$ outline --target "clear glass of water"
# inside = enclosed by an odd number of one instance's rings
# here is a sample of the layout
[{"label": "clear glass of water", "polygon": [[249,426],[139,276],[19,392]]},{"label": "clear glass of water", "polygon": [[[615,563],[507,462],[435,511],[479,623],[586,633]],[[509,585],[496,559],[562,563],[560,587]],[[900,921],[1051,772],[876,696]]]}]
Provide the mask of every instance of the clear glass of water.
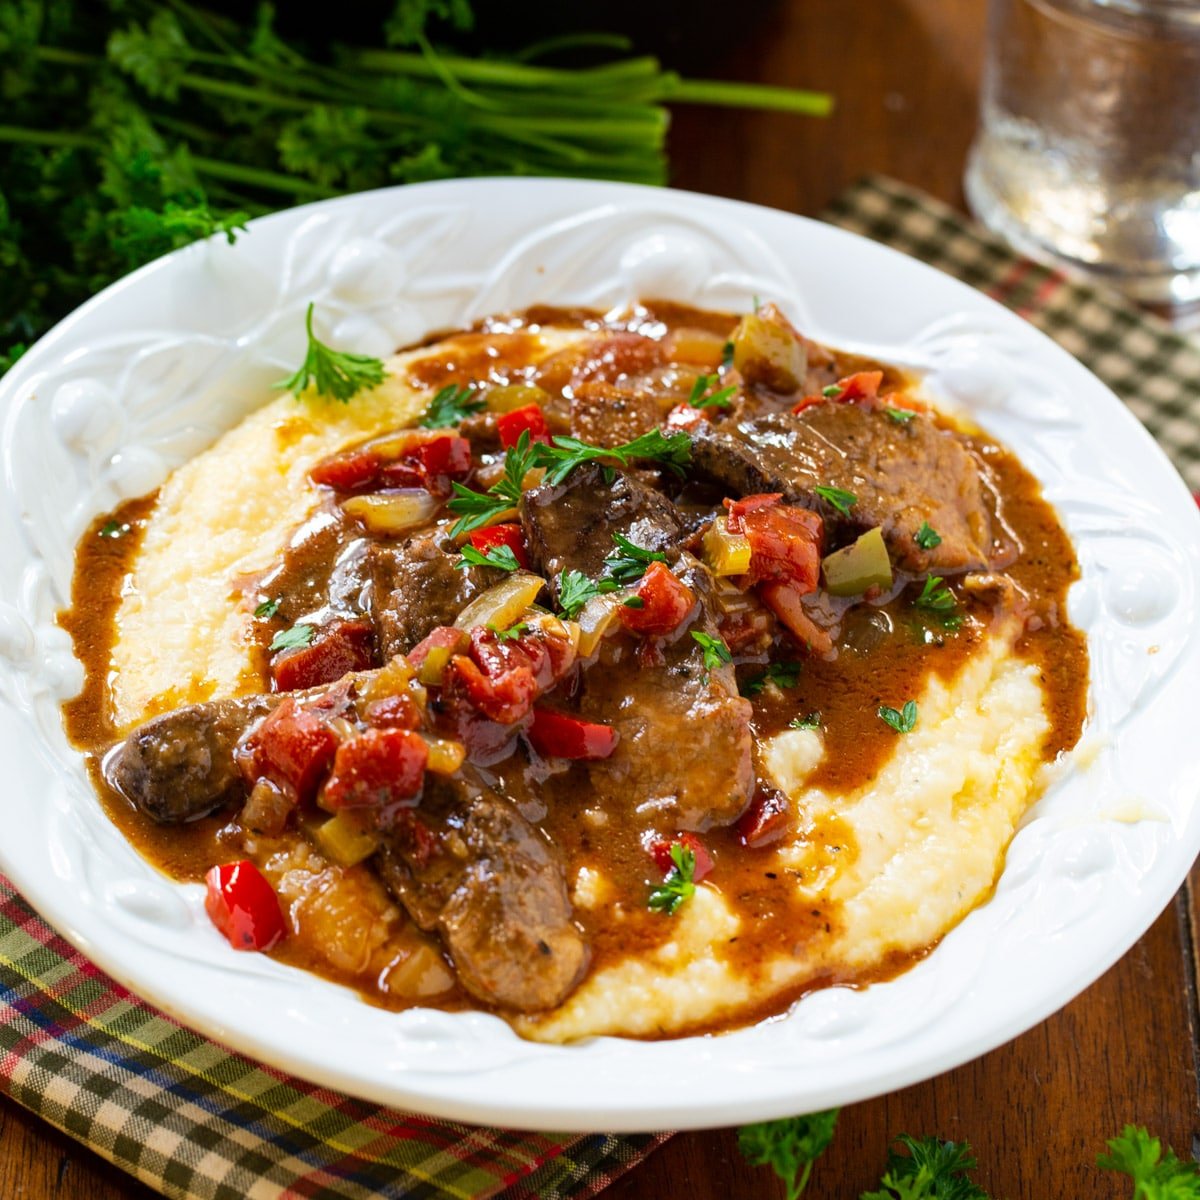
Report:
[{"label": "clear glass of water", "polygon": [[968,202],[977,216],[1023,252],[1120,288],[1140,303],[1160,307],[1185,324],[1200,320],[1200,0],[990,0],[988,44],[981,101],[981,126],[969,158],[965,181]]}]

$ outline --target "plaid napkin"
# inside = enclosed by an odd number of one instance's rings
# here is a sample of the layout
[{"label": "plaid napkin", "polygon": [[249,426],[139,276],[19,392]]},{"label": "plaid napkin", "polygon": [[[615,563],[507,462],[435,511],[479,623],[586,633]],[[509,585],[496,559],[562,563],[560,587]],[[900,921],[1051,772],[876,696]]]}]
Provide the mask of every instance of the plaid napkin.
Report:
[{"label": "plaid napkin", "polygon": [[[0,1090],[162,1193],[178,1200],[297,1200],[306,1197],[351,1200],[452,1197],[471,1200],[592,1197],[665,1140],[667,1134],[560,1136],[477,1128],[397,1113],[291,1078],[202,1038],[138,1000],[77,953],[38,917],[0,876]],[[872,178],[842,194],[825,218],[911,254],[981,289],[1043,329],[1105,380],[1159,439],[1193,489],[1200,489],[1200,348],[1113,295],[1071,283],[1058,273],[1014,255],[1002,242],[927,196],[888,179]]]}]

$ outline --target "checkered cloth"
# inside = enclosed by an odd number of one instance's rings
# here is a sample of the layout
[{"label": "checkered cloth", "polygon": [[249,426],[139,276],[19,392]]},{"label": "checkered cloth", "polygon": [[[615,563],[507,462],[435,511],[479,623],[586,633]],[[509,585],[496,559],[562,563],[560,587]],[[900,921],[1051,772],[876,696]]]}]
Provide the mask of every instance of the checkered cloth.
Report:
[{"label": "checkered cloth", "polygon": [[[130,995],[59,938],[0,877],[0,1086],[10,1096],[164,1194],[179,1200],[268,1200],[460,1197],[464,1200],[591,1197],[666,1139],[666,1134],[555,1136],[470,1127],[393,1112],[289,1077],[203,1039]],[[1193,488],[1200,488],[1200,349],[1119,299],[1072,283],[1022,258],[942,204],[889,180],[876,177],[842,195],[827,219],[914,255],[978,287],[1043,329],[1103,377],[1161,441]]]}]

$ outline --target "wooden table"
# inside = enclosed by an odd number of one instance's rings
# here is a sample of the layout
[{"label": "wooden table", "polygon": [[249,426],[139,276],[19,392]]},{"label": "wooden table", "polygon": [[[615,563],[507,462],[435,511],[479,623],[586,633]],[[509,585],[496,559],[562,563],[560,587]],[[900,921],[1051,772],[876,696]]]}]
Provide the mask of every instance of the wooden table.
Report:
[{"label": "wooden table", "polygon": [[[970,1140],[980,1160],[979,1182],[995,1196],[1018,1200],[1103,1200],[1129,1196],[1130,1189],[1092,1167],[1096,1152],[1127,1121],[1146,1125],[1187,1156],[1199,1145],[1197,958],[1199,872],[1131,953],[1063,1011],[1014,1042],[945,1076],[843,1111],[834,1144],[818,1166],[806,1196],[814,1200],[853,1200],[879,1180],[889,1139],[901,1131]],[[984,21],[982,0],[791,0],[754,19],[744,3],[733,18],[753,25],[717,71],[733,78],[829,89],[838,97],[838,114],[825,123],[696,108],[679,114],[672,138],[677,185],[813,215],[865,171],[886,172],[960,206],[964,155],[973,130]],[[5,1099],[0,1102],[0,1199],[9,1200],[151,1200],[153,1193]],[[732,1130],[682,1134],[604,1194],[611,1200],[772,1200],[785,1194],[768,1171],[750,1169],[739,1159]]]}]

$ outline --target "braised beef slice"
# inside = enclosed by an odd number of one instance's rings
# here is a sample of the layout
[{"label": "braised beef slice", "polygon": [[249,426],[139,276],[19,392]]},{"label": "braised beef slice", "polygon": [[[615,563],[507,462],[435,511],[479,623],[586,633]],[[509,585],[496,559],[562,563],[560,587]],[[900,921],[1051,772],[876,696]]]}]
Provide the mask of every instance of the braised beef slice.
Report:
[{"label": "braised beef slice", "polygon": [[410,650],[438,626],[451,625],[468,602],[502,576],[495,568],[471,566],[465,569],[456,569],[460,556],[443,533],[435,531],[421,534],[400,543],[380,542],[372,544],[368,552],[370,616],[376,626],[379,648],[384,660]]},{"label": "braised beef slice", "polygon": [[590,952],[573,918],[562,866],[551,844],[506,800],[494,793],[477,776],[440,777],[430,774],[417,816],[433,839],[416,836],[403,826],[391,834],[374,860],[383,880],[421,928],[440,933],[463,987],[489,1005],[526,1012],[551,1008],[562,1002],[580,980],[587,967]]},{"label": "braised beef slice", "polygon": [[[893,560],[902,570],[918,575],[934,572],[948,574],[981,569],[987,565],[993,535],[978,464],[959,437],[921,416],[903,423],[892,420],[884,410],[831,402],[811,406],[798,414],[769,415],[718,428],[702,425],[692,434],[692,472],[717,483],[732,496],[781,491],[788,500],[821,511],[834,544],[843,544],[871,527],[881,526]],[[856,498],[848,518],[814,492],[819,485],[851,492]],[[924,550],[914,539],[925,521],[942,537],[939,546]]]},{"label": "braised beef slice", "polygon": [[609,642],[604,657],[584,672],[580,698],[580,716],[612,725],[620,737],[610,758],[588,764],[589,777],[598,798],[610,812],[629,814],[627,819],[645,825],[647,815],[660,816],[662,828],[701,830],[734,822],[749,803],[754,787],[750,702],[739,696],[732,664],[706,668],[703,648],[691,634],[697,632],[719,637],[710,602],[708,572],[698,564],[687,562],[680,576],[699,597],[697,616],[662,647],[662,663],[646,662],[626,640]]},{"label": "braised beef slice", "polygon": [[164,714],[140,726],[106,755],[102,768],[107,783],[157,823],[172,824],[195,820],[245,796],[245,785],[234,759],[234,747],[249,724],[267,714],[282,700],[282,696],[255,696],[192,705]]},{"label": "braised beef slice", "polygon": [[523,493],[519,510],[532,565],[548,578],[553,596],[557,600],[559,575],[566,569],[578,570],[593,580],[605,573],[604,559],[616,549],[612,534],[618,533],[643,549],[672,553],[681,539],[683,528],[678,512],[668,499],[625,472],[615,470],[609,483],[601,466],[592,463],[573,471],[561,485],[544,484]]},{"label": "braised beef slice", "polygon": [[570,433],[589,444],[610,447],[629,442],[657,427],[662,416],[659,406],[650,394],[602,382],[583,383],[575,390],[570,407]]}]

